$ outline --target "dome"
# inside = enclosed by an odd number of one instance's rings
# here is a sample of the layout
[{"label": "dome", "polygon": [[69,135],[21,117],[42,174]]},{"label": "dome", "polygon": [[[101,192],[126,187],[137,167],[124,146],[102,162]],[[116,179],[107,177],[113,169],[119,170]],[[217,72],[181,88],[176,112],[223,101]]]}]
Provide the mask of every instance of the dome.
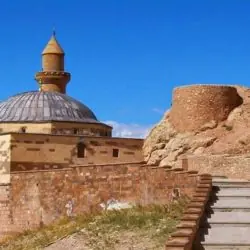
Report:
[{"label": "dome", "polygon": [[72,122],[95,123],[100,123],[97,119],[93,112],[86,106],[80,102],[67,95],[57,92],[31,91],[15,95],[4,101],[0,103],[0,122],[36,122],[57,121]]}]

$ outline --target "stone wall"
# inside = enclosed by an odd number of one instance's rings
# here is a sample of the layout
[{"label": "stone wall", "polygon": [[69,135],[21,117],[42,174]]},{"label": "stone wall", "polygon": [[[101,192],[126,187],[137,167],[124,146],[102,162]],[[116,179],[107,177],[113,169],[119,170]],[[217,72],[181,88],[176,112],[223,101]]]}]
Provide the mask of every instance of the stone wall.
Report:
[{"label": "stone wall", "polygon": [[190,170],[200,171],[198,173],[208,173],[212,175],[227,176],[228,178],[245,179],[250,180],[250,155],[231,156],[229,155],[201,155],[199,156],[190,156],[185,159],[181,160],[184,168]]},{"label": "stone wall", "polygon": [[197,130],[201,128],[205,124],[212,121],[218,122],[226,119],[231,111],[238,106],[242,104],[243,101],[241,97],[239,96],[236,88],[230,86],[204,85],[194,85],[188,86],[181,87],[174,89],[173,94],[173,98],[172,107],[170,113],[170,121],[175,129],[181,132]]},{"label": "stone wall", "polygon": [[0,231],[0,238],[2,238],[6,236],[11,235],[18,231],[14,231],[15,229],[12,218],[11,209],[10,202],[11,204],[10,189],[10,184],[0,184],[0,226],[1,224]]},{"label": "stone wall", "polygon": [[103,136],[108,136],[110,137],[112,133],[112,127],[106,125],[101,123],[99,124],[86,123],[54,122],[50,122],[46,123],[1,123],[0,126],[0,133],[18,132],[27,133],[57,134],[74,135]]},{"label": "stone wall", "polygon": [[6,225],[5,230],[14,231],[21,231],[28,229],[35,228],[45,224],[48,224],[62,216],[70,216],[105,209],[112,203],[116,205],[120,204],[125,205],[139,204],[144,205],[152,203],[157,204],[166,204],[173,200],[173,192],[191,197],[195,191],[199,177],[191,173],[180,169],[172,170],[167,170],[164,168],[147,166],[136,163],[130,164],[116,164],[85,166],[81,166],[58,170],[19,172],[11,173],[11,186],[12,188],[8,197],[10,205],[5,212],[0,213],[0,221],[1,225],[5,220],[5,216],[1,213],[8,214],[9,221]]},{"label": "stone wall", "polygon": [[51,129],[52,125],[51,123],[1,123],[0,126],[0,133],[5,133],[18,132],[22,132],[23,129],[25,129],[25,132],[30,133],[43,133],[47,134],[51,133]]},{"label": "stone wall", "polygon": [[[142,139],[110,138],[112,137],[80,137],[76,136],[35,134],[11,134],[11,171],[20,171],[48,169],[54,169],[67,168],[71,165],[78,164],[100,164],[115,163],[138,162],[143,161],[142,149],[143,141]],[[84,148],[85,153],[84,157],[78,157],[78,143],[83,142],[85,149]],[[118,150],[118,154],[116,158],[113,155],[113,150]]]},{"label": "stone wall", "polygon": [[9,174],[10,172],[10,151],[11,153],[10,140],[11,136],[9,135],[3,135],[1,136],[0,137],[0,185],[2,184],[6,184],[10,182]]},{"label": "stone wall", "polygon": [[112,135],[112,127],[106,125],[101,123],[100,124],[82,123],[53,122],[52,124],[52,128],[51,133],[54,134],[71,134],[82,135],[95,136],[93,135],[100,136],[107,136],[111,137]]}]

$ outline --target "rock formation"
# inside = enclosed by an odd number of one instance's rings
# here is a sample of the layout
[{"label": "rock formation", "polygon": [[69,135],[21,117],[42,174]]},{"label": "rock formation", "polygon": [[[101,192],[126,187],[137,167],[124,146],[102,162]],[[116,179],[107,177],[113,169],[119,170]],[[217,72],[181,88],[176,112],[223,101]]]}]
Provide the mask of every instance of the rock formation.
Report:
[{"label": "rock formation", "polygon": [[175,167],[179,159],[190,154],[195,155],[202,155],[228,154],[233,155],[250,153],[250,89],[242,86],[199,85],[194,85],[190,86],[186,86],[174,89],[172,105],[171,109],[166,112],[162,120],[152,130],[145,140],[143,149],[145,160],[150,164],[158,164],[161,166],[170,166]]}]

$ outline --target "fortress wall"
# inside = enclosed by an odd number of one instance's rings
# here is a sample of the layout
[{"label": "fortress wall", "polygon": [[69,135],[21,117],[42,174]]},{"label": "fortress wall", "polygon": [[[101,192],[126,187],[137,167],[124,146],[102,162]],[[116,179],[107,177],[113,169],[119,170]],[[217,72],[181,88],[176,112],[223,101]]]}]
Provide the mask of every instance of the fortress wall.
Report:
[{"label": "fortress wall", "polygon": [[172,107],[170,113],[170,121],[173,125],[175,129],[181,132],[190,131],[200,129],[202,125],[212,120],[217,121],[222,121],[226,119],[231,111],[238,106],[242,104],[242,98],[238,94],[236,88],[230,86],[202,85],[193,85],[189,86],[185,86],[174,89],[173,94],[172,103]]},{"label": "fortress wall", "polygon": [[[143,141],[142,139],[111,138],[107,137],[86,137],[54,135],[38,134],[11,134],[11,171],[21,171],[45,169],[55,169],[66,168],[71,164],[83,164],[83,165],[116,163],[137,162],[143,161],[142,149]],[[81,140],[84,145],[85,157],[81,158],[77,155],[78,148],[78,144]],[[118,157],[113,157],[113,149],[118,149]]]},{"label": "fortress wall", "polygon": [[200,156],[188,156],[186,159],[188,160],[183,160],[183,163],[186,162],[186,168],[188,168],[188,170],[192,170],[199,171],[199,173],[208,173],[212,175],[226,176],[229,178],[242,179],[246,179],[250,180],[250,155],[231,156],[229,155],[202,155]]},{"label": "fortress wall", "polygon": [[156,204],[166,204],[174,199],[174,193],[191,197],[195,191],[199,177],[191,173],[180,170],[165,170],[164,168],[147,166],[136,163],[128,164],[115,164],[84,166],[73,167],[69,169],[64,169],[44,171],[16,172],[11,174],[11,183],[12,187],[11,200],[11,214],[12,226],[18,231],[39,227],[41,225],[48,224],[63,216],[69,216],[107,209],[112,205],[116,207],[121,206],[126,206],[138,204],[144,205],[153,203]]}]

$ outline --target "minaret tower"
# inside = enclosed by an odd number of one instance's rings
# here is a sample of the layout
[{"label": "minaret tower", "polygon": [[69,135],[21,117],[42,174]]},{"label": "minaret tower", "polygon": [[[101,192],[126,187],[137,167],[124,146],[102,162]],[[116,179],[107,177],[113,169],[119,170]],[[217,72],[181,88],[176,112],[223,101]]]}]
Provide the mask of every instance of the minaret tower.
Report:
[{"label": "minaret tower", "polygon": [[70,73],[64,71],[64,57],[65,53],[56,39],[54,31],[53,34],[47,45],[43,51],[42,54],[42,71],[37,73],[36,72],[35,78],[37,82],[38,82],[40,86],[39,91],[52,91],[59,92],[65,94],[66,92],[66,86],[67,84],[70,80]]}]

